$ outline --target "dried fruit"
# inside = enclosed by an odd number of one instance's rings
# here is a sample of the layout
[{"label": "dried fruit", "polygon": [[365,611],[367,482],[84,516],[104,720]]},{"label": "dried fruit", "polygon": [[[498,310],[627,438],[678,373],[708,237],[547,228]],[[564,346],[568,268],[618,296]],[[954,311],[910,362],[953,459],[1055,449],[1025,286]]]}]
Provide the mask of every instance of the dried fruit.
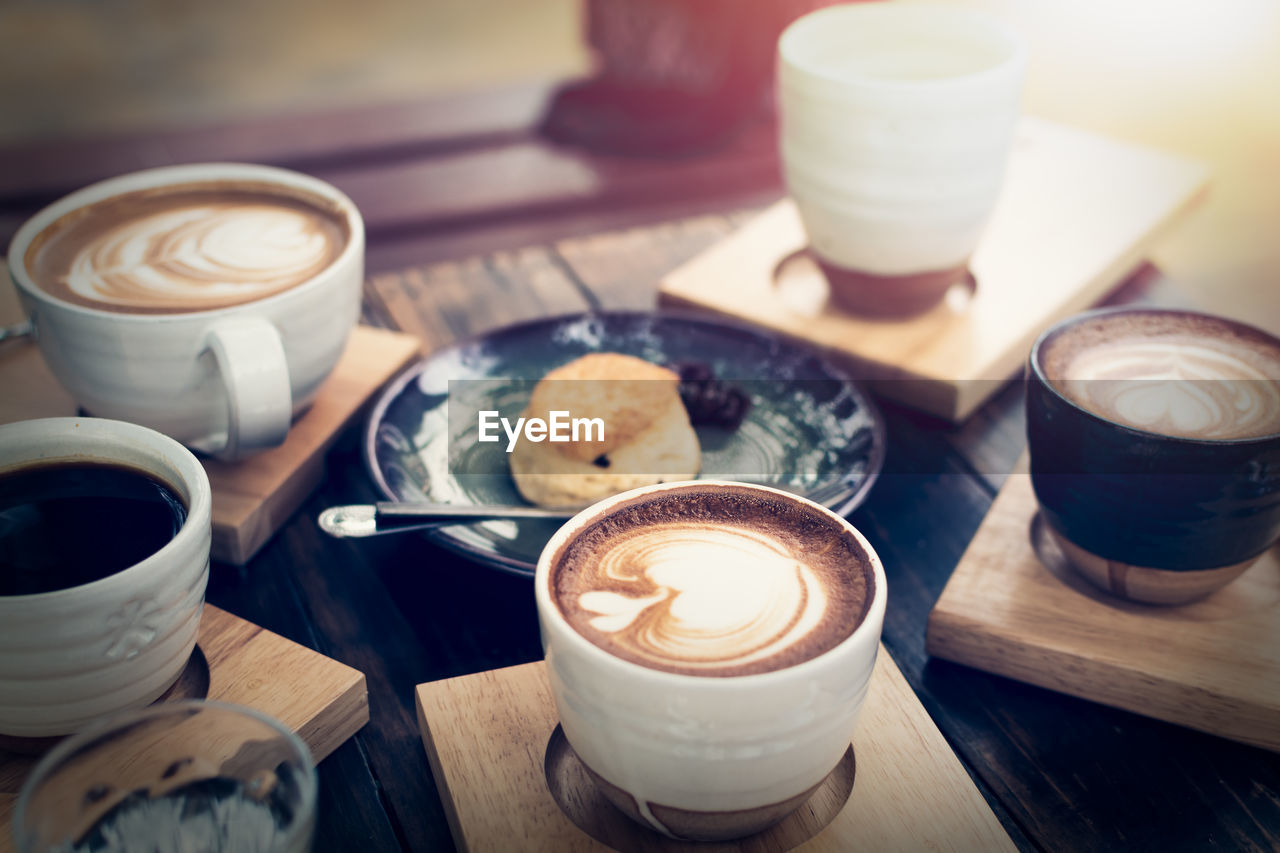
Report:
[{"label": "dried fruit", "polygon": [[716,378],[710,366],[701,362],[678,362],[668,366],[680,375],[679,393],[693,426],[713,426],[732,431],[738,429],[751,408],[751,399],[743,389],[728,384]]}]

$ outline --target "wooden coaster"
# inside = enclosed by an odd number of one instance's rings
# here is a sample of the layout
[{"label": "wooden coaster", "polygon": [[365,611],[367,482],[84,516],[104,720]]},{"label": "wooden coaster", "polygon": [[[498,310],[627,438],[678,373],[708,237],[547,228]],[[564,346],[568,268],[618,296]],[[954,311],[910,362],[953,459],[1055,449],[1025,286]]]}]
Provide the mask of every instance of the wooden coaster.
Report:
[{"label": "wooden coaster", "polygon": [[949,420],[962,421],[1019,369],[1036,336],[1047,326],[1098,301],[1143,259],[1157,236],[1200,195],[1208,179],[1203,164],[1032,118],[1024,118],[1019,127],[1002,194],[970,266],[979,284],[974,298],[950,299],[925,314],[903,321],[876,321],[841,312],[827,304],[825,279],[804,250],[807,242],[793,202],[782,200],[743,228],[664,277],[659,298],[669,304],[712,311],[817,344],[851,366],[859,378],[873,380],[881,393]]},{"label": "wooden coaster", "polygon": [[[857,764],[850,794],[824,829],[820,819],[825,804],[810,802],[773,829],[731,845],[676,844],[613,814],[600,814],[591,824],[593,833],[613,832],[607,843],[621,850],[720,849],[836,851],[857,850],[1013,850],[1014,845],[882,646],[853,745],[844,765],[853,776],[853,755]],[[548,783],[548,769],[562,766],[552,737],[559,727],[543,661],[418,685],[416,693],[420,727],[432,771],[440,791],[457,847],[466,850],[540,849],[562,851],[593,851],[610,849],[583,829],[561,808]],[[597,799],[595,807],[613,809]]]},{"label": "wooden coaster", "polygon": [[[208,698],[252,707],[282,722],[304,740],[317,764],[369,721],[368,695],[363,673],[206,603],[197,640],[197,653],[207,665],[207,676],[197,671],[179,678],[188,682],[183,693],[173,698],[185,698],[204,689]],[[9,824],[20,786],[38,758],[0,750],[0,853],[13,850]],[[207,686],[199,683],[206,676]]]},{"label": "wooden coaster", "polygon": [[[323,477],[324,454],[380,387],[419,353],[419,340],[411,335],[361,325],[353,331],[344,354],[309,409],[293,424],[283,445],[235,464],[203,459],[213,490],[212,521],[212,557],[243,566],[301,504]],[[0,343],[0,423],[36,418],[77,415],[77,406],[49,371],[37,347],[27,338]],[[11,283],[0,284],[0,326],[23,318]]]},{"label": "wooden coaster", "polygon": [[1266,554],[1243,575],[1206,599],[1182,606],[1142,605],[1110,596],[1076,574],[1040,522],[1025,457],[1001,490],[928,619],[927,649],[930,654],[1052,689],[1280,752],[1280,547]]}]

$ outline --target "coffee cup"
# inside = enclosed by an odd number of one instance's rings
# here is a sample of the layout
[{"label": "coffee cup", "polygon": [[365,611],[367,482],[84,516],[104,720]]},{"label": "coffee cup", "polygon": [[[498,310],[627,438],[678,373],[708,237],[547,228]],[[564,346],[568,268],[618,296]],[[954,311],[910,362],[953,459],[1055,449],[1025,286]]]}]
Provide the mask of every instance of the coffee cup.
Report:
[{"label": "coffee cup", "polygon": [[42,210],[20,228],[9,247],[9,270],[49,368],[86,413],[150,426],[203,453],[234,460],[283,443],[293,419],[308,407],[339,358],[360,313],[364,239],[362,219],[350,199],[327,183],[283,169],[241,164],[199,164],[152,169],[107,180],[79,190]]},{"label": "coffee cup", "polygon": [[840,516],[805,498],[767,487],[723,480],[660,484],[623,493],[582,510],[552,537],[536,565],[535,595],[551,688],[564,736],[604,795],[635,822],[665,835],[690,840],[728,840],[761,831],[794,811],[819,787],[847,753],[876,658],[887,599],[882,564],[863,536]]},{"label": "coffee cup", "polygon": [[101,715],[147,704],[165,692],[181,674],[195,646],[209,570],[211,493],[207,475],[195,456],[176,441],[139,425],[96,418],[50,418],[0,425],[0,663],[0,734],[26,739],[62,735],[78,730]]},{"label": "coffee cup", "polygon": [[1028,362],[1026,411],[1032,482],[1045,526],[1072,566],[1096,586],[1120,597],[1153,604],[1178,604],[1204,597],[1237,577],[1280,538],[1280,339],[1242,323],[1201,313],[1147,308],[1099,310],[1071,317],[1045,331],[1035,343]]},{"label": "coffee cup", "polygon": [[956,285],[977,286],[968,264],[1000,191],[1017,120],[1026,53],[1016,34],[997,20],[972,10],[912,3],[859,3],[823,8],[797,19],[784,31],[778,42],[778,92],[781,118],[780,145],[785,180],[809,239],[809,248],[828,280],[832,302],[850,312],[879,317],[906,317],[930,310]]}]

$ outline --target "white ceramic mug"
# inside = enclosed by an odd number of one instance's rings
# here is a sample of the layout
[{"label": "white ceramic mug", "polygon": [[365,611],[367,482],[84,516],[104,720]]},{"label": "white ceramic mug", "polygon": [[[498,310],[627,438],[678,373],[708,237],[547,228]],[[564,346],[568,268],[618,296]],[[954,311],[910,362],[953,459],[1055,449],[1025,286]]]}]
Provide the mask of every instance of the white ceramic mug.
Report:
[{"label": "white ceramic mug", "polygon": [[97,418],[50,418],[0,425],[0,473],[54,461],[89,460],[143,470],[169,487],[185,504],[188,516],[175,537],[153,555],[130,567],[90,583],[43,593],[0,597],[0,734],[21,737],[64,736],[102,715],[147,704],[162,694],[180,675],[194,649],[207,584],[211,535],[211,491],[206,471],[192,453],[172,439],[142,426]]},{"label": "white ceramic mug", "polygon": [[[125,175],[88,186],[47,207],[22,226],[9,246],[9,268],[23,305],[32,317],[41,351],[54,374],[83,409],[91,415],[130,421],[152,427],[199,451],[231,461],[283,443],[291,423],[311,402],[342,354],[348,336],[359,317],[364,257],[364,233],[361,215],[348,197],[327,183],[292,171],[248,164],[202,164],[158,168]],[[97,309],[55,298],[36,284],[27,268],[27,247],[48,226],[67,213],[111,197],[143,189],[213,182],[249,182],[312,194],[333,205],[346,219],[347,242],[337,258],[309,281],[262,298],[218,309],[175,313],[131,313]]]},{"label": "white ceramic mug", "polygon": [[967,264],[999,195],[1017,118],[1027,53],[1014,33],[998,21],[974,10],[914,3],[878,2],[827,7],[799,18],[784,31],[778,45],[778,83],[781,118],[780,145],[787,186],[796,203],[812,248],[831,280],[833,298],[856,312],[891,315],[917,314],[941,300],[949,286],[968,277]]},{"label": "white ceramic mug", "polygon": [[[871,546],[847,521],[826,508],[788,492],[751,484],[700,481],[662,484],[629,491],[589,507],[564,524],[543,549],[536,569],[535,595],[550,684],[566,739],[586,767],[606,782],[601,790],[626,813],[664,834],[700,838],[665,824],[654,803],[685,813],[680,819],[695,827],[743,826],[759,821],[753,832],[789,813],[834,770],[849,747],[877,655],[887,596],[883,567]],[[710,486],[759,491],[837,520],[866,553],[874,575],[874,591],[864,619],[847,638],[825,653],[780,670],[729,677],[698,676],[654,669],[616,657],[585,638],[568,623],[552,597],[553,566],[562,549],[582,531],[621,504],[645,495]]]}]

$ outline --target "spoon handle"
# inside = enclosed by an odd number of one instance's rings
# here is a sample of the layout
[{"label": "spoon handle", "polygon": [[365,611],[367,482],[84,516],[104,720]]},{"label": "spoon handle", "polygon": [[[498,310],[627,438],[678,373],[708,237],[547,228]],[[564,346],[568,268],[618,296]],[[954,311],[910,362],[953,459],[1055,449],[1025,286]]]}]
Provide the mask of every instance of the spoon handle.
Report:
[{"label": "spoon handle", "polygon": [[12,338],[24,337],[32,334],[34,330],[34,326],[31,320],[27,319],[19,323],[9,326],[0,326],[0,341]]},{"label": "spoon handle", "polygon": [[475,506],[421,503],[379,502],[374,505],[378,518],[410,519],[421,521],[438,521],[445,523],[499,519],[566,519],[574,515],[579,510],[571,509],[551,509],[535,507],[509,506]]},{"label": "spoon handle", "polygon": [[568,509],[561,510],[530,507],[500,506],[468,506],[426,503],[379,502],[375,504],[363,504],[329,507],[318,516],[318,523],[321,529],[333,536],[359,538],[431,528],[452,524],[466,524],[485,520],[510,519],[564,520],[575,514],[576,510]]}]

